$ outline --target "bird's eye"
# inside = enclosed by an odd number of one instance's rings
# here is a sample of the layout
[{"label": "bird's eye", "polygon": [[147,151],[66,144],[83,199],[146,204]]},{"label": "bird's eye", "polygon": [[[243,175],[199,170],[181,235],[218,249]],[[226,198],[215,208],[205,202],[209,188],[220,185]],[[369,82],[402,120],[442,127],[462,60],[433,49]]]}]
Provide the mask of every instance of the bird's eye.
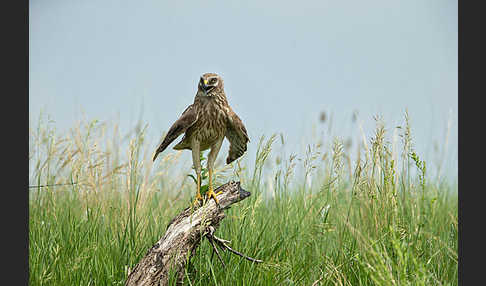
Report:
[{"label": "bird's eye", "polygon": [[217,79],[216,78],[212,78],[209,80],[209,84],[213,85],[217,83]]}]

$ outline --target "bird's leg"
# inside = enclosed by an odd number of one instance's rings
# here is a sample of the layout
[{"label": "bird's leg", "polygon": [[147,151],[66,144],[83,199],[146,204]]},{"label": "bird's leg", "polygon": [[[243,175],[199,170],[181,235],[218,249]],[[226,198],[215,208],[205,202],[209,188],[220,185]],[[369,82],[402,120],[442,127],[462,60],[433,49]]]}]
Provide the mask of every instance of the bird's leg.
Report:
[{"label": "bird's leg", "polygon": [[209,175],[209,183],[207,195],[207,198],[210,199],[212,198],[215,202],[217,204],[219,203],[217,198],[216,197],[217,194],[214,193],[212,178],[214,165],[217,155],[220,149],[222,144],[223,138],[222,138],[216,142],[211,146],[211,150],[208,156],[208,162],[207,160]]},{"label": "bird's leg", "polygon": [[214,191],[212,183],[212,168],[209,168],[209,186],[207,194],[207,198],[209,199],[213,198],[216,204],[220,204],[219,203],[214,192]]},{"label": "bird's leg", "polygon": [[196,172],[197,174],[197,190],[196,197],[193,203],[193,205],[197,205],[199,202],[203,200],[203,199],[200,193],[201,183],[201,172],[200,153],[200,149],[199,142],[194,142],[191,144],[192,150],[193,164]]},{"label": "bird's leg", "polygon": [[193,203],[195,206],[200,200],[201,202],[203,198],[202,197],[200,193],[201,181],[201,173],[197,173],[197,191],[195,201]]}]

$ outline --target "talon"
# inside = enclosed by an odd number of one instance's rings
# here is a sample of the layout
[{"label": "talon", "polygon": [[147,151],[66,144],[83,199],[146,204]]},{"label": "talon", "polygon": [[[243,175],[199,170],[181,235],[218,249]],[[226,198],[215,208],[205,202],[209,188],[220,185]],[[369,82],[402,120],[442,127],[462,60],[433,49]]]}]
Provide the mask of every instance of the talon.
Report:
[{"label": "talon", "polygon": [[193,203],[193,206],[198,206],[199,204],[199,202],[203,201],[203,197],[198,193],[197,192],[196,197]]},{"label": "talon", "polygon": [[215,197],[218,195],[222,193],[223,192],[218,192],[216,195],[212,189],[210,189],[207,193],[207,198],[208,200],[212,198],[218,206],[219,204],[219,202],[217,198]]}]

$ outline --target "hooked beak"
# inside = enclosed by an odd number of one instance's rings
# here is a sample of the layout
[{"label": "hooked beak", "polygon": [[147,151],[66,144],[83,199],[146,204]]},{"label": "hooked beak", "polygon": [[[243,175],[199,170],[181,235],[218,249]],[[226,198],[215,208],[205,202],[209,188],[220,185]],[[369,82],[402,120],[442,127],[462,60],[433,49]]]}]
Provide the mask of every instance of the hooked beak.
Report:
[{"label": "hooked beak", "polygon": [[208,82],[205,78],[204,80],[201,76],[200,80],[200,84],[201,88],[205,95],[208,95],[208,92],[214,88],[214,86],[207,86]]}]

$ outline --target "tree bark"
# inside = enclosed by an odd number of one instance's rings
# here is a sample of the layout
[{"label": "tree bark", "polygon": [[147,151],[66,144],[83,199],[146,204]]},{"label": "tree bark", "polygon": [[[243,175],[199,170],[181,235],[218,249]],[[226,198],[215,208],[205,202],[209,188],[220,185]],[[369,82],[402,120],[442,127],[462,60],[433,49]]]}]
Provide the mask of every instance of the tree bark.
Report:
[{"label": "tree bark", "polygon": [[148,250],[146,254],[129,274],[125,286],[144,285],[168,285],[170,272],[175,273],[179,284],[183,282],[185,266],[189,259],[194,254],[202,239],[207,234],[212,235],[222,219],[225,217],[224,210],[228,208],[233,204],[238,202],[250,196],[250,193],[242,189],[239,182],[228,182],[215,190],[215,193],[223,192],[217,196],[219,206],[212,200],[207,201],[204,205],[194,209],[190,207],[187,208],[171,220],[163,237]]}]

